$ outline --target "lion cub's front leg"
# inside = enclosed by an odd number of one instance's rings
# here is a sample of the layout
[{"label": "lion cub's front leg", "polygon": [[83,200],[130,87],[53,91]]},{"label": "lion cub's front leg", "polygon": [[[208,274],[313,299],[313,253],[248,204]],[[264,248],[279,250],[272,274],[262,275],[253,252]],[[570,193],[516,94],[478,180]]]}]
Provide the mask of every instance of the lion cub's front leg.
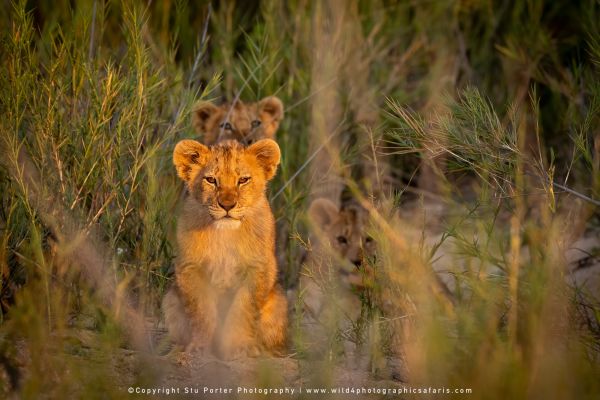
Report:
[{"label": "lion cub's front leg", "polygon": [[233,359],[245,356],[256,356],[260,353],[256,337],[256,317],[257,315],[256,304],[249,288],[243,286],[236,292],[223,322],[221,338],[218,343],[218,352],[223,359]]},{"label": "lion cub's front leg", "polygon": [[209,286],[200,277],[184,273],[177,275],[177,283],[185,311],[190,319],[191,330],[190,340],[186,347],[186,352],[197,351],[209,351],[214,337],[217,324],[217,302],[215,296]]},{"label": "lion cub's front leg", "polygon": [[274,354],[278,355],[282,353],[286,345],[287,315],[287,310],[288,306],[286,297],[283,294],[279,286],[273,287],[260,311],[259,327],[258,327],[263,347],[268,351]]},{"label": "lion cub's front leg", "polygon": [[191,339],[185,350],[187,352],[210,352],[210,348],[213,341],[216,325],[216,307],[214,302],[204,300],[195,304],[190,304],[189,308],[188,308],[192,324],[192,332]]}]

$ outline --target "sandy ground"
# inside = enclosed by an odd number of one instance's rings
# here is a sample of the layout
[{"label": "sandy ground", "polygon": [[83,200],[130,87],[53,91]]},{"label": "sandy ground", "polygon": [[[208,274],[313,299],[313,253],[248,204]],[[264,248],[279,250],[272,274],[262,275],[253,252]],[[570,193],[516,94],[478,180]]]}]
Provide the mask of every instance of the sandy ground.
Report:
[{"label": "sandy ground", "polygon": [[[237,398],[241,399],[268,398],[346,398],[353,394],[352,390],[367,390],[360,398],[380,398],[383,390],[402,390],[404,384],[394,380],[377,378],[361,367],[349,365],[327,365],[325,361],[308,362],[292,356],[278,358],[268,357],[246,358],[229,361],[224,361],[210,355],[186,354],[174,351],[164,356],[152,356],[146,359],[146,363],[138,364],[139,358],[132,352],[122,352],[120,356],[120,365],[115,376],[124,393],[129,392],[138,393],[139,397],[166,398]],[[308,392],[314,389],[324,389],[328,392],[324,394],[313,394]],[[350,391],[339,396],[331,393],[331,389]],[[318,370],[320,375],[314,375]],[[157,332],[162,336],[164,332]],[[140,376],[147,377],[140,380]]]}]

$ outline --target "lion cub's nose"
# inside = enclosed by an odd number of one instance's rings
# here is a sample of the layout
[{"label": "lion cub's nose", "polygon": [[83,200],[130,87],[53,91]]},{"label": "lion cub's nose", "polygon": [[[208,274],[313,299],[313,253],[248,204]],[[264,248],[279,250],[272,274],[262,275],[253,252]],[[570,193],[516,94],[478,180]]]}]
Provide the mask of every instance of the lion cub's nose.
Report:
[{"label": "lion cub's nose", "polygon": [[226,211],[230,210],[236,206],[236,199],[234,195],[228,194],[218,198],[218,205]]},{"label": "lion cub's nose", "polygon": [[226,211],[228,211],[235,207],[236,203],[235,202],[227,203],[219,202],[219,206],[222,208]]}]

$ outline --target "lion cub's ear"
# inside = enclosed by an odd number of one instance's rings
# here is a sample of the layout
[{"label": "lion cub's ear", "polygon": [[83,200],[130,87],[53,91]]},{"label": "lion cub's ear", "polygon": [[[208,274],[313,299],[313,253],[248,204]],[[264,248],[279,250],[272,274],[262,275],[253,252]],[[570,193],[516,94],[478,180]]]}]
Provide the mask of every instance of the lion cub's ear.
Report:
[{"label": "lion cub's ear", "polygon": [[205,134],[213,129],[211,125],[210,127],[213,118],[212,117],[216,115],[220,112],[220,108],[216,106],[211,102],[207,101],[200,101],[195,105],[192,116],[192,124],[196,133],[201,134]]},{"label": "lion cub's ear", "polygon": [[265,172],[265,179],[269,180],[274,177],[277,167],[280,162],[280,150],[278,145],[274,140],[268,139],[262,139],[253,144],[246,149],[248,153],[253,155],[257,158],[258,162]]},{"label": "lion cub's ear", "polygon": [[339,210],[336,204],[334,204],[331,200],[324,198],[316,198],[311,204],[308,211],[309,217],[313,223],[319,226],[327,226],[333,223],[339,214]]},{"label": "lion cub's ear", "polygon": [[279,126],[280,121],[283,119],[284,111],[284,107],[282,102],[277,96],[269,96],[262,99],[258,104],[258,113],[263,125],[264,133],[268,138],[273,138]]},{"label": "lion cub's ear", "polygon": [[208,157],[210,153],[210,149],[198,142],[193,140],[182,140],[175,147],[173,155],[173,162],[176,168],[179,177],[187,183],[191,180],[192,176],[191,174],[192,170],[202,168],[208,160]]}]

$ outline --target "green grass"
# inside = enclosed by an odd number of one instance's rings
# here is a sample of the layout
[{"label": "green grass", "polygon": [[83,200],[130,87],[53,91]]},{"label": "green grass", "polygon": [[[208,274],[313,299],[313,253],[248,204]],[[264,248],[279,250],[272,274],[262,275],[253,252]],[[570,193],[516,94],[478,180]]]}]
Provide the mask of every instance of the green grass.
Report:
[{"label": "green grass", "polygon": [[[160,317],[159,302],[169,282],[176,250],[174,231],[181,188],[170,159],[176,142],[194,136],[189,112],[197,100],[240,97],[250,102],[275,93],[287,108],[276,138],[282,149],[282,164],[270,190],[278,231],[277,251],[285,287],[296,284],[310,230],[305,215],[324,163],[332,162],[349,192],[370,210],[372,236],[377,240],[376,284],[363,300],[363,319],[353,322],[352,337],[371,358],[370,373],[381,378],[385,358],[403,352],[409,365],[411,385],[473,388],[473,398],[593,398],[599,394],[600,307],[592,295],[566,285],[564,251],[586,232],[598,232],[600,188],[600,82],[599,6],[598,2],[518,1],[511,8],[488,0],[423,2],[359,2],[344,7],[334,2],[151,2],[147,4],[115,1],[76,2],[22,2],[8,6],[0,16],[0,194],[0,273],[1,277],[0,362],[8,370],[27,361],[17,391],[25,398],[71,392],[86,395],[111,386],[116,360],[124,349],[144,349],[141,320]],[[419,245],[407,234],[404,206],[417,204],[426,213],[431,195],[418,185],[419,167],[428,154],[439,154],[446,164],[433,167],[441,189],[434,195],[447,212],[438,222],[439,242]],[[454,304],[432,293],[430,266],[443,254],[452,258],[450,269],[456,286]],[[157,375],[141,356],[132,379],[149,384]],[[392,192],[377,192],[371,167],[390,178]],[[331,143],[311,163],[305,162],[335,130]],[[297,321],[292,323],[292,338],[301,338]],[[0,393],[9,391],[9,381],[0,378]],[[70,374],[48,374],[47,365]],[[107,397],[127,396],[114,387]],[[331,336],[343,340],[333,326]]]}]

